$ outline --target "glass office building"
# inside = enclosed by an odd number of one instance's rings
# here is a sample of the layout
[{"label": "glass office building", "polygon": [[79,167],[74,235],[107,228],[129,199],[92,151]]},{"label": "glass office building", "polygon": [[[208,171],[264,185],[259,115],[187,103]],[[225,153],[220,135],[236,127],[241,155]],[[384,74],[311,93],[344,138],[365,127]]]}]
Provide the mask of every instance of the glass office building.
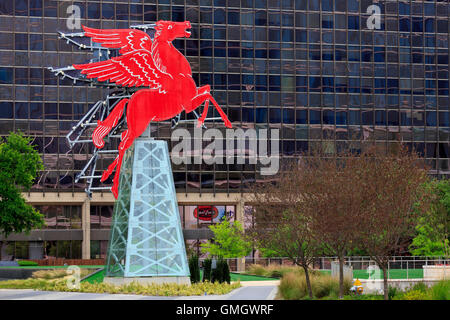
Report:
[{"label": "glass office building", "polygon": [[[91,149],[87,147],[70,149],[64,137],[95,102],[104,98],[108,90],[56,78],[45,66],[65,66],[88,61],[93,53],[81,51],[57,39],[56,30],[68,32],[78,12],[82,24],[94,28],[128,28],[131,24],[152,23],[158,20],[191,21],[193,33],[189,39],[176,39],[173,44],[189,59],[197,86],[211,84],[213,96],[226,112],[234,127],[247,128],[276,128],[280,130],[280,155],[282,163],[317,145],[322,145],[332,152],[346,147],[349,143],[373,138],[380,148],[387,150],[399,139],[416,148],[431,168],[430,174],[442,177],[449,175],[449,25],[450,1],[348,0],[154,0],[79,1],[15,0],[0,2],[0,135],[4,136],[16,129],[34,137],[34,142],[43,158],[45,169],[29,196],[30,203],[40,206],[49,221],[49,228],[78,230],[70,240],[64,236],[53,241],[71,241],[76,255],[86,257],[103,255],[113,199],[106,193],[98,194],[91,200],[84,200],[84,183],[74,183],[74,177],[90,157]],[[244,213],[242,195],[244,182],[250,182],[260,178],[258,165],[173,165],[184,230],[200,230],[204,226],[198,219],[193,225],[185,216],[197,205],[217,205],[235,213],[236,219],[242,219]],[[156,124],[155,138],[170,140],[170,123]],[[201,241],[206,235],[193,232],[186,238]],[[82,219],[89,219],[89,231],[80,226]],[[23,252],[22,238],[18,236],[17,247]],[[208,127],[224,128],[223,124],[218,121]],[[98,165],[99,174],[110,162],[106,162]],[[67,251],[62,243],[62,253]]]}]

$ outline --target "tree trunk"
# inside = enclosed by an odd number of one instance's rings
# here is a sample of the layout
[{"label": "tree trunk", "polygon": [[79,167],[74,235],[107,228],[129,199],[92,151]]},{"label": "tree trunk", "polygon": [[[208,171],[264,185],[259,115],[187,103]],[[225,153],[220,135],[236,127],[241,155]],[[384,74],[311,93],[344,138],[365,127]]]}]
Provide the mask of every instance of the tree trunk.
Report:
[{"label": "tree trunk", "polygon": [[338,260],[339,258],[339,299],[343,299],[344,291],[344,257],[343,255],[339,255]]},{"label": "tree trunk", "polygon": [[2,253],[3,245],[4,241],[0,241],[0,262],[2,259]]},{"label": "tree trunk", "polygon": [[305,277],[307,286],[308,294],[311,299],[313,298],[313,294],[311,284],[309,273],[308,266],[304,266],[303,264],[302,268],[303,267],[305,273]]},{"label": "tree trunk", "polygon": [[384,300],[389,300],[388,293],[388,277],[387,268],[384,266],[382,266],[383,274],[383,284]]},{"label": "tree trunk", "polygon": [[0,240],[0,261],[2,261],[2,255],[3,245],[6,244],[6,241],[2,240]]}]

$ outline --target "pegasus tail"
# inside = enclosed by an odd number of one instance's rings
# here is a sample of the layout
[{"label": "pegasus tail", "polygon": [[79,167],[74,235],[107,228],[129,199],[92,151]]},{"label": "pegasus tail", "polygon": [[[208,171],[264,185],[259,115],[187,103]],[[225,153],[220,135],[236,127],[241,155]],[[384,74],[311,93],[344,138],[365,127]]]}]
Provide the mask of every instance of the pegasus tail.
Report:
[{"label": "pegasus tail", "polygon": [[104,143],[103,139],[111,130],[111,129],[117,125],[124,112],[124,108],[127,103],[129,99],[124,98],[120,101],[114,108],[104,121],[97,121],[97,126],[92,135],[92,139],[95,146],[99,149],[104,148]]}]

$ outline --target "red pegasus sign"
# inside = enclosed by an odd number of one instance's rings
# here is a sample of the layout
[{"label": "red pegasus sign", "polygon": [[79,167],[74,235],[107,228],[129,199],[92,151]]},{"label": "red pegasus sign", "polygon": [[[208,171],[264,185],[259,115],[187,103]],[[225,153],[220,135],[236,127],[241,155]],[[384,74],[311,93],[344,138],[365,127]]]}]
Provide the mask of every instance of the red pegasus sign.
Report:
[{"label": "red pegasus sign", "polygon": [[210,93],[210,86],[206,85],[198,88],[193,80],[190,66],[186,58],[173,46],[172,41],[177,38],[190,36],[191,25],[189,21],[182,22],[158,21],[155,27],[156,32],[153,41],[147,33],[134,29],[118,29],[102,30],[83,27],[86,36],[92,37],[92,41],[99,43],[106,48],[120,48],[120,56],[104,61],[86,64],[74,65],[74,69],[79,69],[90,78],[95,78],[99,81],[108,81],[126,87],[144,87],[137,91],[128,99],[121,100],[104,121],[97,121],[97,127],[92,135],[94,145],[98,148],[102,148],[104,144],[103,138],[115,127],[122,116],[126,105],[126,120],[129,128],[122,133],[118,156],[102,175],[101,182],[105,181],[116,168],[116,172],[113,181],[112,192],[117,199],[121,163],[125,150],[131,146],[135,138],[139,137],[145,130],[151,121],[164,121],[174,117],[183,111],[187,113],[194,111],[204,102],[205,106],[197,125],[201,126],[206,118],[210,100],[213,103],[223,120],[226,127],[231,128],[231,124],[226,115]]}]

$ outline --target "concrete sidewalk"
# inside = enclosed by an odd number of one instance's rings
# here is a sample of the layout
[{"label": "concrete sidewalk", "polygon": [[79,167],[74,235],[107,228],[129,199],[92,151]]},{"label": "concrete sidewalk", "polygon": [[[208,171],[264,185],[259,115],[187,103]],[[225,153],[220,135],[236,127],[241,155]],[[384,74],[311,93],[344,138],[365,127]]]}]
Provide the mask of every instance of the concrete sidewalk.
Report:
[{"label": "concrete sidewalk", "polygon": [[266,281],[242,281],[240,282],[241,286],[245,287],[250,286],[277,286],[280,284],[280,280],[268,280]]}]

